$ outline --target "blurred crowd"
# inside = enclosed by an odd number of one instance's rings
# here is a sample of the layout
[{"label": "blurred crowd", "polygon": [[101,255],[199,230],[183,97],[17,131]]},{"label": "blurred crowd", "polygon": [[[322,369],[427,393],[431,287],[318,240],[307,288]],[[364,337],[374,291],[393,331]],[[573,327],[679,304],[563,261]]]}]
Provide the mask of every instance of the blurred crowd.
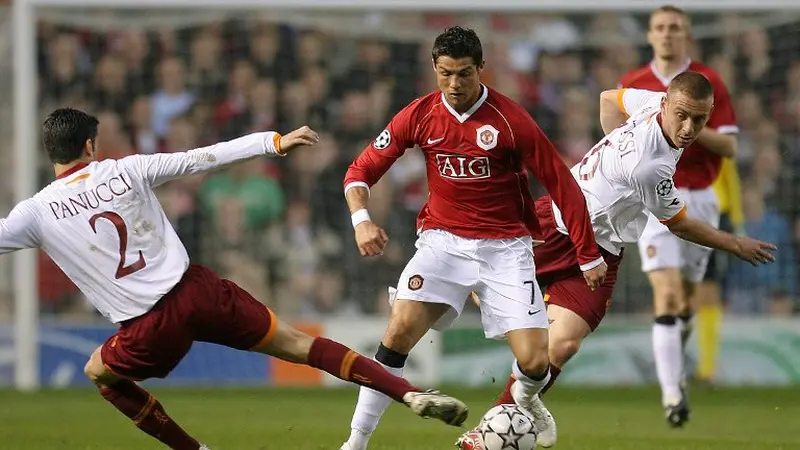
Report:
[{"label": "blurred crowd", "polygon": [[[430,65],[430,42],[397,42],[376,38],[353,38],[312,28],[238,19],[170,30],[146,31],[140,29],[103,32],[42,22],[38,29],[38,66],[42,116],[59,105],[81,108],[96,114],[101,121],[98,145],[101,158],[119,158],[130,154],[183,151],[259,130],[288,131],[306,123],[321,132],[322,142],[315,150],[298,152],[287,158],[256,160],[224,171],[170,182],[159,190],[160,199],[194,261],[210,265],[283,314],[311,318],[341,314],[386,312],[386,287],[393,284],[414,249],[414,217],[427,197],[424,166],[420,153],[410,150],[373,190],[370,205],[372,218],[386,228],[392,241],[380,259],[363,259],[357,253],[341,183],[349,163],[380,131],[393,114],[413,98],[436,88]],[[725,80],[734,100],[740,126],[739,153],[747,233],[776,242],[781,248],[777,264],[756,269],[733,263],[729,269],[727,292],[741,297],[736,312],[787,314],[793,312],[798,268],[793,244],[800,239],[800,204],[794,175],[800,162],[800,21],[763,25],[734,15],[694,17],[694,27],[715,31],[696,38],[693,56],[715,68]],[[492,33],[482,32],[487,65],[484,81],[521,103],[535,117],[571,166],[600,138],[597,97],[601,90],[615,87],[622,74],[650,60],[651,54],[645,41],[646,17],[607,14],[586,16],[492,16]],[[88,311],[78,293],[45,256],[40,259],[40,288],[43,310],[58,313]],[[650,297],[620,290],[625,311],[645,311]],[[427,37],[458,21],[458,17],[430,16],[425,19]],[[43,156],[40,181],[43,186],[53,178]],[[513,27],[516,38],[492,40]]]}]

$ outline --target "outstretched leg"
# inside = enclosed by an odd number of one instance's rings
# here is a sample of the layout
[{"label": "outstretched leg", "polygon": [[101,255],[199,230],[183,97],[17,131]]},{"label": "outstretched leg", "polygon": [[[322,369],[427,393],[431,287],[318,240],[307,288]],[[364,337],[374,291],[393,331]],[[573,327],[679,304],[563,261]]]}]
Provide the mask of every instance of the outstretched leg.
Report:
[{"label": "outstretched leg", "polygon": [[435,392],[425,391],[411,384],[403,378],[391,374],[380,364],[355,352],[342,344],[322,337],[314,338],[279,320],[271,333],[270,338],[250,350],[281,358],[287,361],[311,366],[324,371],[336,377],[379,392],[391,399],[409,406],[418,416],[437,418],[450,425],[459,426],[467,419],[467,408],[464,403],[456,399]]}]

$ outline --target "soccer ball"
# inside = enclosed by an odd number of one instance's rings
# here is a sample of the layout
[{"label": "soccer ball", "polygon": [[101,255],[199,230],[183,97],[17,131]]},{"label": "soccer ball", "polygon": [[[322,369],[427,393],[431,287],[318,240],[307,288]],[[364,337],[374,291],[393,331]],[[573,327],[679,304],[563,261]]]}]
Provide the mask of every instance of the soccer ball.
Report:
[{"label": "soccer ball", "polygon": [[481,420],[479,427],[484,443],[484,450],[534,450],[537,445],[537,431],[531,414],[516,405],[497,405],[486,413]]}]

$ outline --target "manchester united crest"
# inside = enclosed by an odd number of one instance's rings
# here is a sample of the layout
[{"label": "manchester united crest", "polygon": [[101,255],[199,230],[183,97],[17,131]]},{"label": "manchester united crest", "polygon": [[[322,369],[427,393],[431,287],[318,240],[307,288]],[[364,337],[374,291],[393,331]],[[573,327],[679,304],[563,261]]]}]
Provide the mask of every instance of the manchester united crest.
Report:
[{"label": "manchester united crest", "polygon": [[482,149],[487,151],[492,149],[497,146],[499,131],[492,126],[487,124],[480,127],[476,129],[477,135],[476,144]]},{"label": "manchester united crest", "polygon": [[408,289],[414,291],[419,290],[422,286],[424,282],[424,280],[422,276],[418,274],[415,274],[409,278],[408,285]]}]

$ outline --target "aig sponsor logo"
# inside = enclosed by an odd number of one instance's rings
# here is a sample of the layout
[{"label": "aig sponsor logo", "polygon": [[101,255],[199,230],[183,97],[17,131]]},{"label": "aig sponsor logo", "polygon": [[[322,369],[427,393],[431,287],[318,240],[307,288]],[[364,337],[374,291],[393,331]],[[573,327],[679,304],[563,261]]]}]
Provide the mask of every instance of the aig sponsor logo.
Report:
[{"label": "aig sponsor logo", "polygon": [[466,180],[491,178],[489,161],[489,157],[476,157],[464,155],[436,154],[437,167],[441,176],[449,179]]}]

